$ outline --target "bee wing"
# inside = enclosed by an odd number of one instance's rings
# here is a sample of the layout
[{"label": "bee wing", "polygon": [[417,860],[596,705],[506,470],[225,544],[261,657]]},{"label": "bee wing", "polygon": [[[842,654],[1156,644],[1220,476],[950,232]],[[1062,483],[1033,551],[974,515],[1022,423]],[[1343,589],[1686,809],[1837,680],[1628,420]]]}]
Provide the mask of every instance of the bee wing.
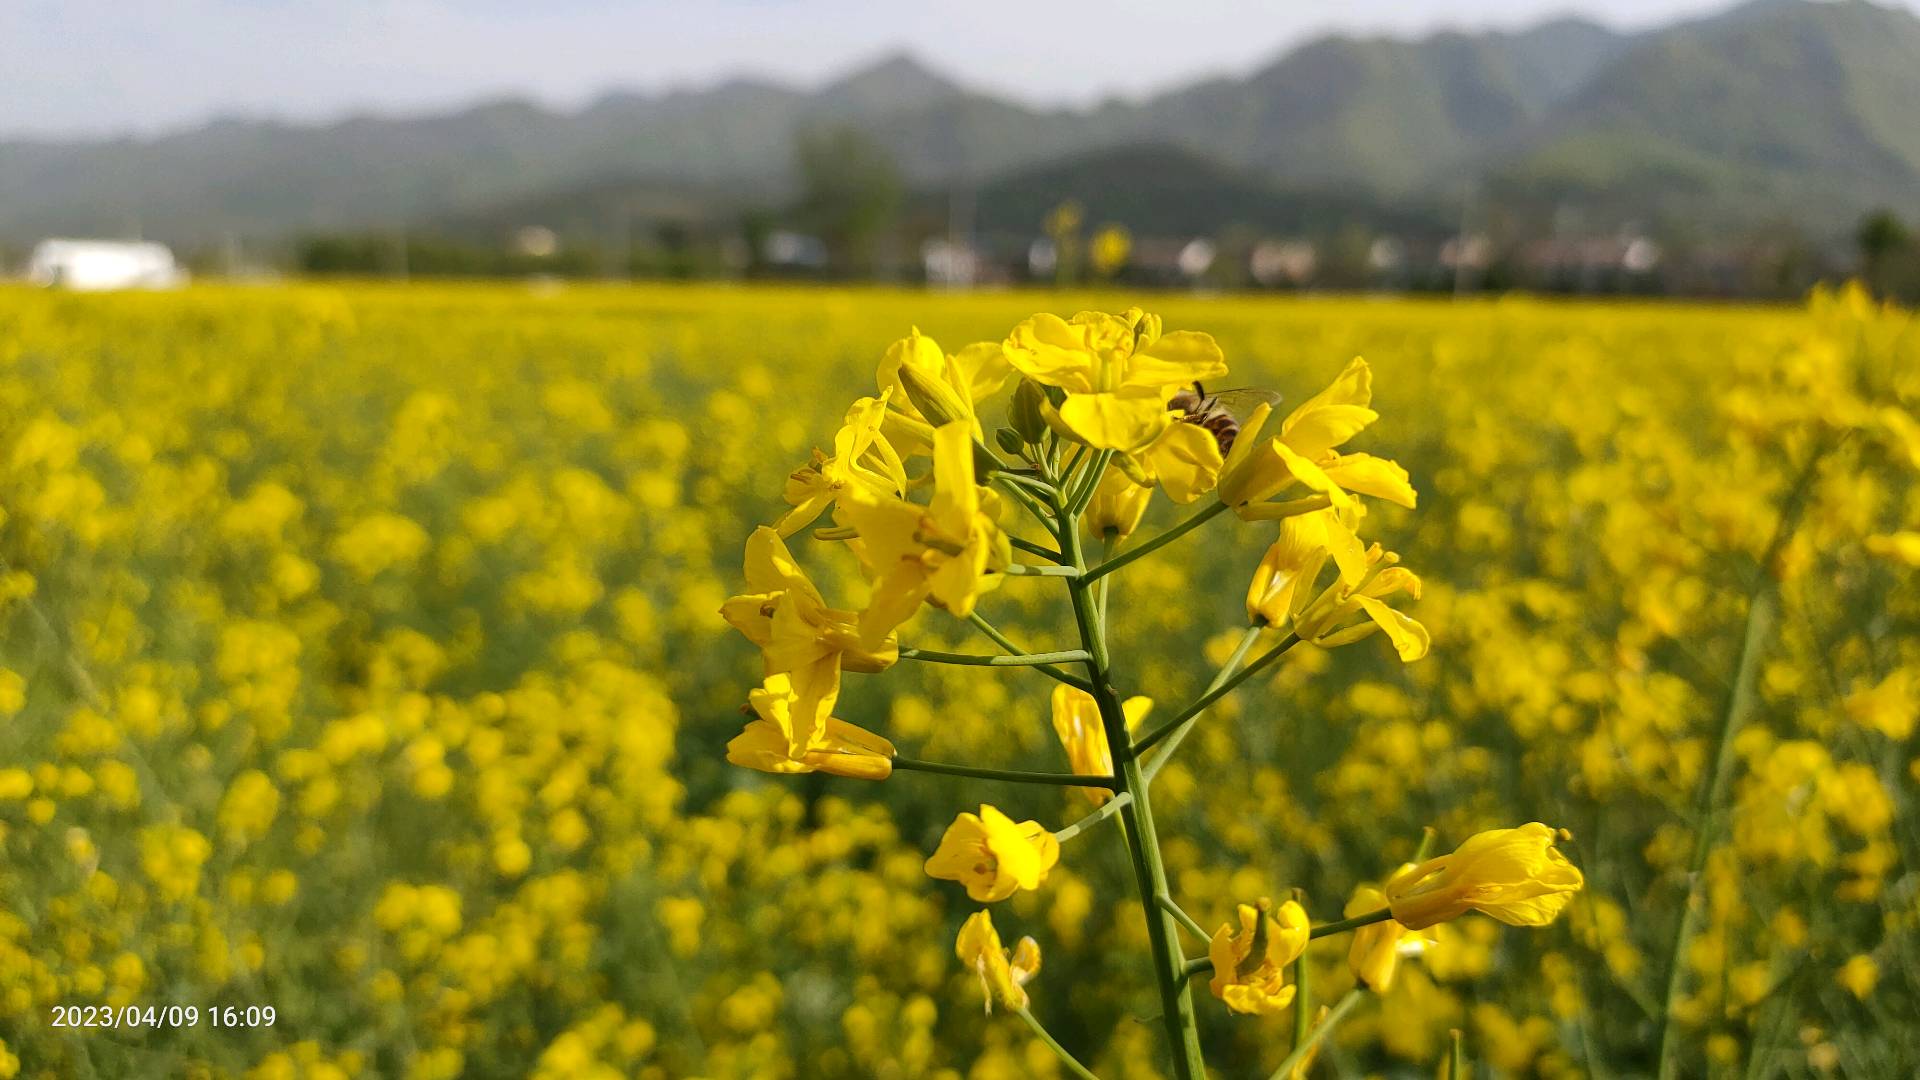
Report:
[{"label": "bee wing", "polygon": [[1208,399],[1212,406],[1224,410],[1238,422],[1244,423],[1252,412],[1262,403],[1277,409],[1282,400],[1282,395],[1276,391],[1257,388],[1237,388],[1217,392]]}]

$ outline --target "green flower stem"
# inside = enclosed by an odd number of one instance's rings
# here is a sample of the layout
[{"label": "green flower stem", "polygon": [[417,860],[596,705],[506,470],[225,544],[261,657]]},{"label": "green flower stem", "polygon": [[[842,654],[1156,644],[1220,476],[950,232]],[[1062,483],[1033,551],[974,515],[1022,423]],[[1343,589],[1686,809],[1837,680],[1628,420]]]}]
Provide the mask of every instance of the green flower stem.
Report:
[{"label": "green flower stem", "polygon": [[[1183,973],[1184,959],[1178,947],[1179,924],[1156,903],[1170,892],[1155,829],[1147,785],[1139,759],[1130,750],[1125,715],[1111,680],[1107,643],[1095,606],[1094,589],[1085,578],[1068,579],[1069,597],[1084,646],[1088,652],[1087,671],[1107,739],[1118,763],[1117,791],[1132,795],[1120,812],[1148,933],[1155,982],[1161,999],[1161,1018],[1166,1030],[1175,1080],[1207,1080],[1192,997]],[[1085,567],[1077,518],[1058,504],[1062,550],[1074,566]]]},{"label": "green flower stem", "polygon": [[[1265,623],[1257,623],[1246,630],[1234,651],[1207,687],[1207,692],[1218,690],[1222,684],[1236,673],[1265,628]],[[1146,778],[1151,782],[1179,748],[1194,726],[1190,723],[1174,731],[1167,743],[1146,767]]]},{"label": "green flower stem", "polygon": [[1366,991],[1358,986],[1344,995],[1332,1008],[1326,1018],[1309,1032],[1304,1040],[1297,1044],[1289,1055],[1270,1076],[1268,1080],[1289,1080],[1291,1075],[1357,1004]]},{"label": "green flower stem", "polygon": [[1182,980],[1190,979],[1201,974],[1211,974],[1214,969],[1213,960],[1209,957],[1200,957],[1186,962],[1182,970]]},{"label": "green flower stem", "polygon": [[[1006,481],[1002,488],[1025,508],[1040,525],[1050,531],[1054,529],[1054,522],[1048,510],[1036,497],[1022,485]],[[1005,475],[1001,474],[995,478],[1005,481]]]},{"label": "green flower stem", "polygon": [[1168,544],[1210,520],[1228,508],[1225,504],[1216,500],[1178,524],[1157,535],[1152,539],[1086,571],[1085,580],[1096,580]]},{"label": "green flower stem", "polygon": [[1173,915],[1180,924],[1202,942],[1210,941],[1210,937],[1201,925],[1187,913],[1171,897],[1163,896],[1158,898],[1158,905],[1169,914]]},{"label": "green flower stem", "polygon": [[1077,519],[1084,511],[1090,501],[1114,455],[1113,450],[1102,450],[1096,455],[1067,507],[1067,515],[1069,519]]},{"label": "green flower stem", "polygon": [[1058,563],[1061,558],[1059,553],[1043,545],[1009,534],[1009,540],[1012,546],[1030,554]]},{"label": "green flower stem", "polygon": [[1051,577],[1060,577],[1072,579],[1080,577],[1083,572],[1073,566],[1053,565],[1042,565],[1014,563],[1005,567],[1003,572],[1010,576]]},{"label": "green flower stem", "polygon": [[[967,617],[971,623],[1010,655],[1028,655],[1027,651],[1016,644],[976,611]],[[1092,685],[1081,677],[1059,668],[1047,665],[1035,665],[1037,670],[1056,680],[1090,693]]]},{"label": "green flower stem", "polygon": [[1101,788],[1114,789],[1117,785],[1116,777],[1086,774],[1066,774],[997,769],[930,761],[903,756],[891,758],[893,768],[897,769],[1020,783]]},{"label": "green flower stem", "polygon": [[1463,1041],[1463,1033],[1460,1029],[1456,1028],[1450,1031],[1450,1044],[1449,1064],[1447,1080],[1462,1080],[1465,1068]]},{"label": "green flower stem", "polygon": [[1050,496],[1055,493],[1053,485],[1046,480],[1015,471],[1004,471],[995,473],[994,478],[1000,480],[1020,486],[1043,496]]},{"label": "green flower stem", "polygon": [[1308,938],[1312,940],[1352,930],[1391,919],[1392,913],[1390,908],[1383,908],[1368,913],[1313,927]]},{"label": "green flower stem", "polygon": [[1662,1011],[1658,1080],[1671,1080],[1680,1074],[1680,1052],[1675,1014],[1683,990],[1687,952],[1704,919],[1703,890],[1706,866],[1724,823],[1726,795],[1734,771],[1736,738],[1754,709],[1760,655],[1771,637],[1779,606],[1778,584],[1772,575],[1774,565],[1796,530],[1812,482],[1828,447],[1820,447],[1811,454],[1782,505],[1779,520],[1759,565],[1759,577],[1749,594],[1744,632],[1716,741],[1712,770],[1699,793],[1695,821],[1695,841],[1684,904],[1669,953],[1666,995]]},{"label": "green flower stem", "polygon": [[[1308,950],[1303,949],[1293,964],[1293,978],[1296,989],[1294,1007],[1292,1046],[1296,1049],[1305,1044],[1309,1037],[1312,1002],[1311,969],[1308,960]],[[1296,902],[1304,903],[1305,895],[1303,890],[1295,889],[1292,896]]]},{"label": "green flower stem", "polygon": [[1099,808],[1062,829],[1055,832],[1054,837],[1058,843],[1064,844],[1085,830],[1121,812],[1132,799],[1131,793],[1122,792],[1109,799]]},{"label": "green flower stem", "polygon": [[1212,704],[1273,662],[1299,642],[1297,634],[1289,633],[1285,638],[1240,670],[1221,680],[1173,718],[1158,726],[1132,744],[1132,755],[1137,756],[1174,732],[1201,713]]},{"label": "green flower stem", "polygon": [[1090,655],[1084,650],[1066,650],[1050,652],[997,655],[957,653],[913,648],[900,648],[897,653],[900,659],[965,666],[1010,667],[1026,667],[1065,663],[1084,663]]},{"label": "green flower stem", "polygon": [[1027,1024],[1039,1039],[1051,1049],[1072,1074],[1084,1080],[1098,1080],[1098,1077],[1071,1055],[1039,1022],[1026,1007],[1014,1010]]}]

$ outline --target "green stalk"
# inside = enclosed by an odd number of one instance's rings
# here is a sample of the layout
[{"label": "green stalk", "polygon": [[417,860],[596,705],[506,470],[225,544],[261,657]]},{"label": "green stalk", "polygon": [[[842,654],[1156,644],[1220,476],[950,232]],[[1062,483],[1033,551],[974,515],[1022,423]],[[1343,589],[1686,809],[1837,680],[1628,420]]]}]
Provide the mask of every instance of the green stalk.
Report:
[{"label": "green stalk", "polygon": [[899,659],[954,665],[999,667],[1028,666],[1035,667],[1063,663],[1080,663],[1089,659],[1086,650],[1066,650],[1050,652],[1003,655],[968,654],[913,648],[898,649]]},{"label": "green stalk", "polygon": [[1164,896],[1159,898],[1159,906],[1168,913],[1174,916],[1179,923],[1199,940],[1203,942],[1210,942],[1210,937],[1201,925],[1187,913],[1173,900],[1169,897]]},{"label": "green stalk", "polygon": [[[1209,693],[1219,690],[1222,684],[1236,673],[1265,628],[1265,623],[1259,623],[1248,628],[1227,661],[1216,674],[1205,691]],[[1146,775],[1150,783],[1173,756],[1192,729],[1192,724],[1174,730],[1168,739],[1167,744],[1146,767]]]},{"label": "green stalk", "polygon": [[1175,732],[1184,724],[1196,717],[1208,707],[1273,662],[1299,642],[1297,635],[1289,633],[1285,638],[1239,671],[1222,680],[1217,680],[1215,685],[1175,716],[1132,743],[1133,755],[1138,755]]},{"label": "green stalk", "polygon": [[1116,779],[1110,776],[1037,772],[988,768],[931,761],[896,755],[891,760],[894,769],[1032,784],[1091,787],[1112,789],[1116,787]]},{"label": "green stalk", "polygon": [[1071,1055],[1039,1022],[1026,1007],[1015,1010],[1041,1041],[1051,1049],[1072,1074],[1084,1080],[1098,1080],[1098,1077]]},{"label": "green stalk", "polygon": [[1130,793],[1122,792],[1107,800],[1101,807],[1053,834],[1057,842],[1063,844],[1072,839],[1081,832],[1121,812],[1133,797]]},{"label": "green stalk", "polygon": [[[1028,655],[1027,651],[1016,644],[975,610],[968,618],[973,625],[1010,655]],[[1041,665],[1035,669],[1056,680],[1090,693],[1092,685],[1081,677],[1056,667]]]},{"label": "green stalk", "polygon": [[[1131,752],[1124,713],[1111,681],[1107,645],[1095,605],[1092,584],[1083,577],[1068,579],[1069,596],[1088,658],[1087,671],[1105,732],[1118,766],[1116,791],[1132,796],[1120,811],[1149,938],[1154,972],[1176,1080],[1205,1080],[1206,1074],[1192,998],[1183,971],[1185,960],[1178,947],[1179,926],[1174,917],[1159,906],[1159,899],[1170,895],[1145,778],[1138,757]],[[1059,532],[1063,552],[1074,566],[1085,567],[1077,516],[1062,511]]]},{"label": "green stalk", "polygon": [[1309,940],[1344,932],[1388,920],[1393,916],[1390,908],[1383,908],[1372,912],[1313,927],[1310,932]]},{"label": "green stalk", "polygon": [[1131,549],[1086,571],[1084,580],[1096,580],[1168,544],[1210,520],[1228,508],[1224,503],[1214,501],[1198,512],[1139,546]]},{"label": "green stalk", "polygon": [[[1293,975],[1296,992],[1294,1003],[1294,1021],[1292,1045],[1295,1049],[1305,1045],[1309,1036],[1312,1002],[1310,968],[1308,962],[1308,950],[1303,949],[1293,964]],[[1303,890],[1295,889],[1293,895],[1295,902],[1304,904],[1305,895]]]},{"label": "green stalk", "polygon": [[1779,521],[1759,564],[1759,578],[1750,592],[1743,636],[1717,737],[1711,774],[1700,790],[1695,817],[1696,835],[1685,902],[1669,953],[1668,980],[1662,1013],[1658,1080],[1672,1080],[1680,1074],[1678,1029],[1674,1015],[1685,981],[1685,960],[1689,945],[1704,921],[1703,887],[1706,865],[1724,823],[1726,794],[1735,764],[1734,744],[1754,708],[1760,655],[1769,640],[1779,609],[1778,583],[1772,576],[1773,566],[1797,527],[1809,488],[1826,447],[1814,450],[1782,505]]},{"label": "green stalk", "polygon": [[1268,1080],[1289,1080],[1293,1072],[1332,1031],[1358,1003],[1365,992],[1362,988],[1356,987],[1349,991],[1334,1005],[1325,1019],[1311,1030],[1303,1041],[1296,1045],[1290,1054],[1270,1076]]},{"label": "green stalk", "polygon": [[1465,1067],[1463,1041],[1463,1033],[1460,1029],[1456,1028],[1450,1031],[1451,1045],[1449,1059],[1448,1080],[1462,1080]]}]

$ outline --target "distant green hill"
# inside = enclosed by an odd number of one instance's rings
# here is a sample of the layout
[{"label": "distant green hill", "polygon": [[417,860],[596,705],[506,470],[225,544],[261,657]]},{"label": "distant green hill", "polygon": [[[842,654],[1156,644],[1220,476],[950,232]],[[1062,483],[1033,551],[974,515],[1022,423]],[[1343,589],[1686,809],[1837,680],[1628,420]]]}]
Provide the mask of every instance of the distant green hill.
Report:
[{"label": "distant green hill", "polygon": [[1786,212],[1825,228],[1851,223],[1865,207],[1883,204],[1913,208],[1920,200],[1920,22],[1907,12],[1865,4],[1763,0],[1721,16],[1651,36],[1598,74],[1535,124],[1517,151],[1491,173],[1503,191],[1538,200],[1572,202],[1630,214],[1634,209],[1729,225]]},{"label": "distant green hill", "polygon": [[[854,126],[888,150],[920,191],[980,190],[1028,212],[1085,180],[1085,163],[1111,152],[1117,173],[1095,195],[1133,200],[1126,214],[1144,223],[1191,219],[1178,202],[1241,207],[1250,220],[1277,220],[1259,201],[1326,208],[1327,193],[1374,202],[1376,218],[1449,203],[1476,189],[1501,206],[1550,214],[1576,208],[1585,220],[1749,224],[1794,217],[1833,233],[1873,205],[1913,208],[1920,185],[1920,18],[1862,1],[1761,0],[1717,17],[1627,36],[1571,19],[1516,33],[1443,33],[1415,40],[1336,36],[1305,43],[1243,77],[1210,79],[1146,99],[1075,110],[1044,110],[982,94],[897,54],[814,91],[749,80],[664,95],[613,94],[572,113],[507,100],[411,119],[364,116],[321,127],[232,120],[161,138],[69,144],[0,143],[0,243],[18,245],[51,233],[140,233],[183,244],[456,222],[475,228],[531,223],[581,227],[616,218],[732,214],[752,200],[775,205],[792,196],[795,138],[811,128]],[[1178,165],[1152,162],[1179,148]]]}]

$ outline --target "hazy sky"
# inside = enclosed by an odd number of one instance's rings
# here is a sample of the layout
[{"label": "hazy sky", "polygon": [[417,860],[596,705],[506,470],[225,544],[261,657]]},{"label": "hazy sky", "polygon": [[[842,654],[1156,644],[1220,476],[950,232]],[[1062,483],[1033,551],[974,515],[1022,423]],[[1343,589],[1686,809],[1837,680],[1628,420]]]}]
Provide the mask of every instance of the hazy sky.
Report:
[{"label": "hazy sky", "polygon": [[1340,5],[1209,0],[1035,2],[1031,0],[735,0],[591,2],[584,0],[0,0],[0,134],[78,135],[166,130],[226,114],[326,120],[360,108],[407,113],[509,92],[570,106],[612,87],[651,90],[704,83],[746,72],[813,84],[884,51],[906,47],[967,83],[1044,102],[1085,102],[1110,93],[1136,94],[1213,72],[1245,70],[1304,37],[1330,29],[1415,33],[1441,27],[1518,27],[1558,13],[1582,12],[1620,28],[1640,27],[1728,6],[1728,0],[1348,0]]}]

